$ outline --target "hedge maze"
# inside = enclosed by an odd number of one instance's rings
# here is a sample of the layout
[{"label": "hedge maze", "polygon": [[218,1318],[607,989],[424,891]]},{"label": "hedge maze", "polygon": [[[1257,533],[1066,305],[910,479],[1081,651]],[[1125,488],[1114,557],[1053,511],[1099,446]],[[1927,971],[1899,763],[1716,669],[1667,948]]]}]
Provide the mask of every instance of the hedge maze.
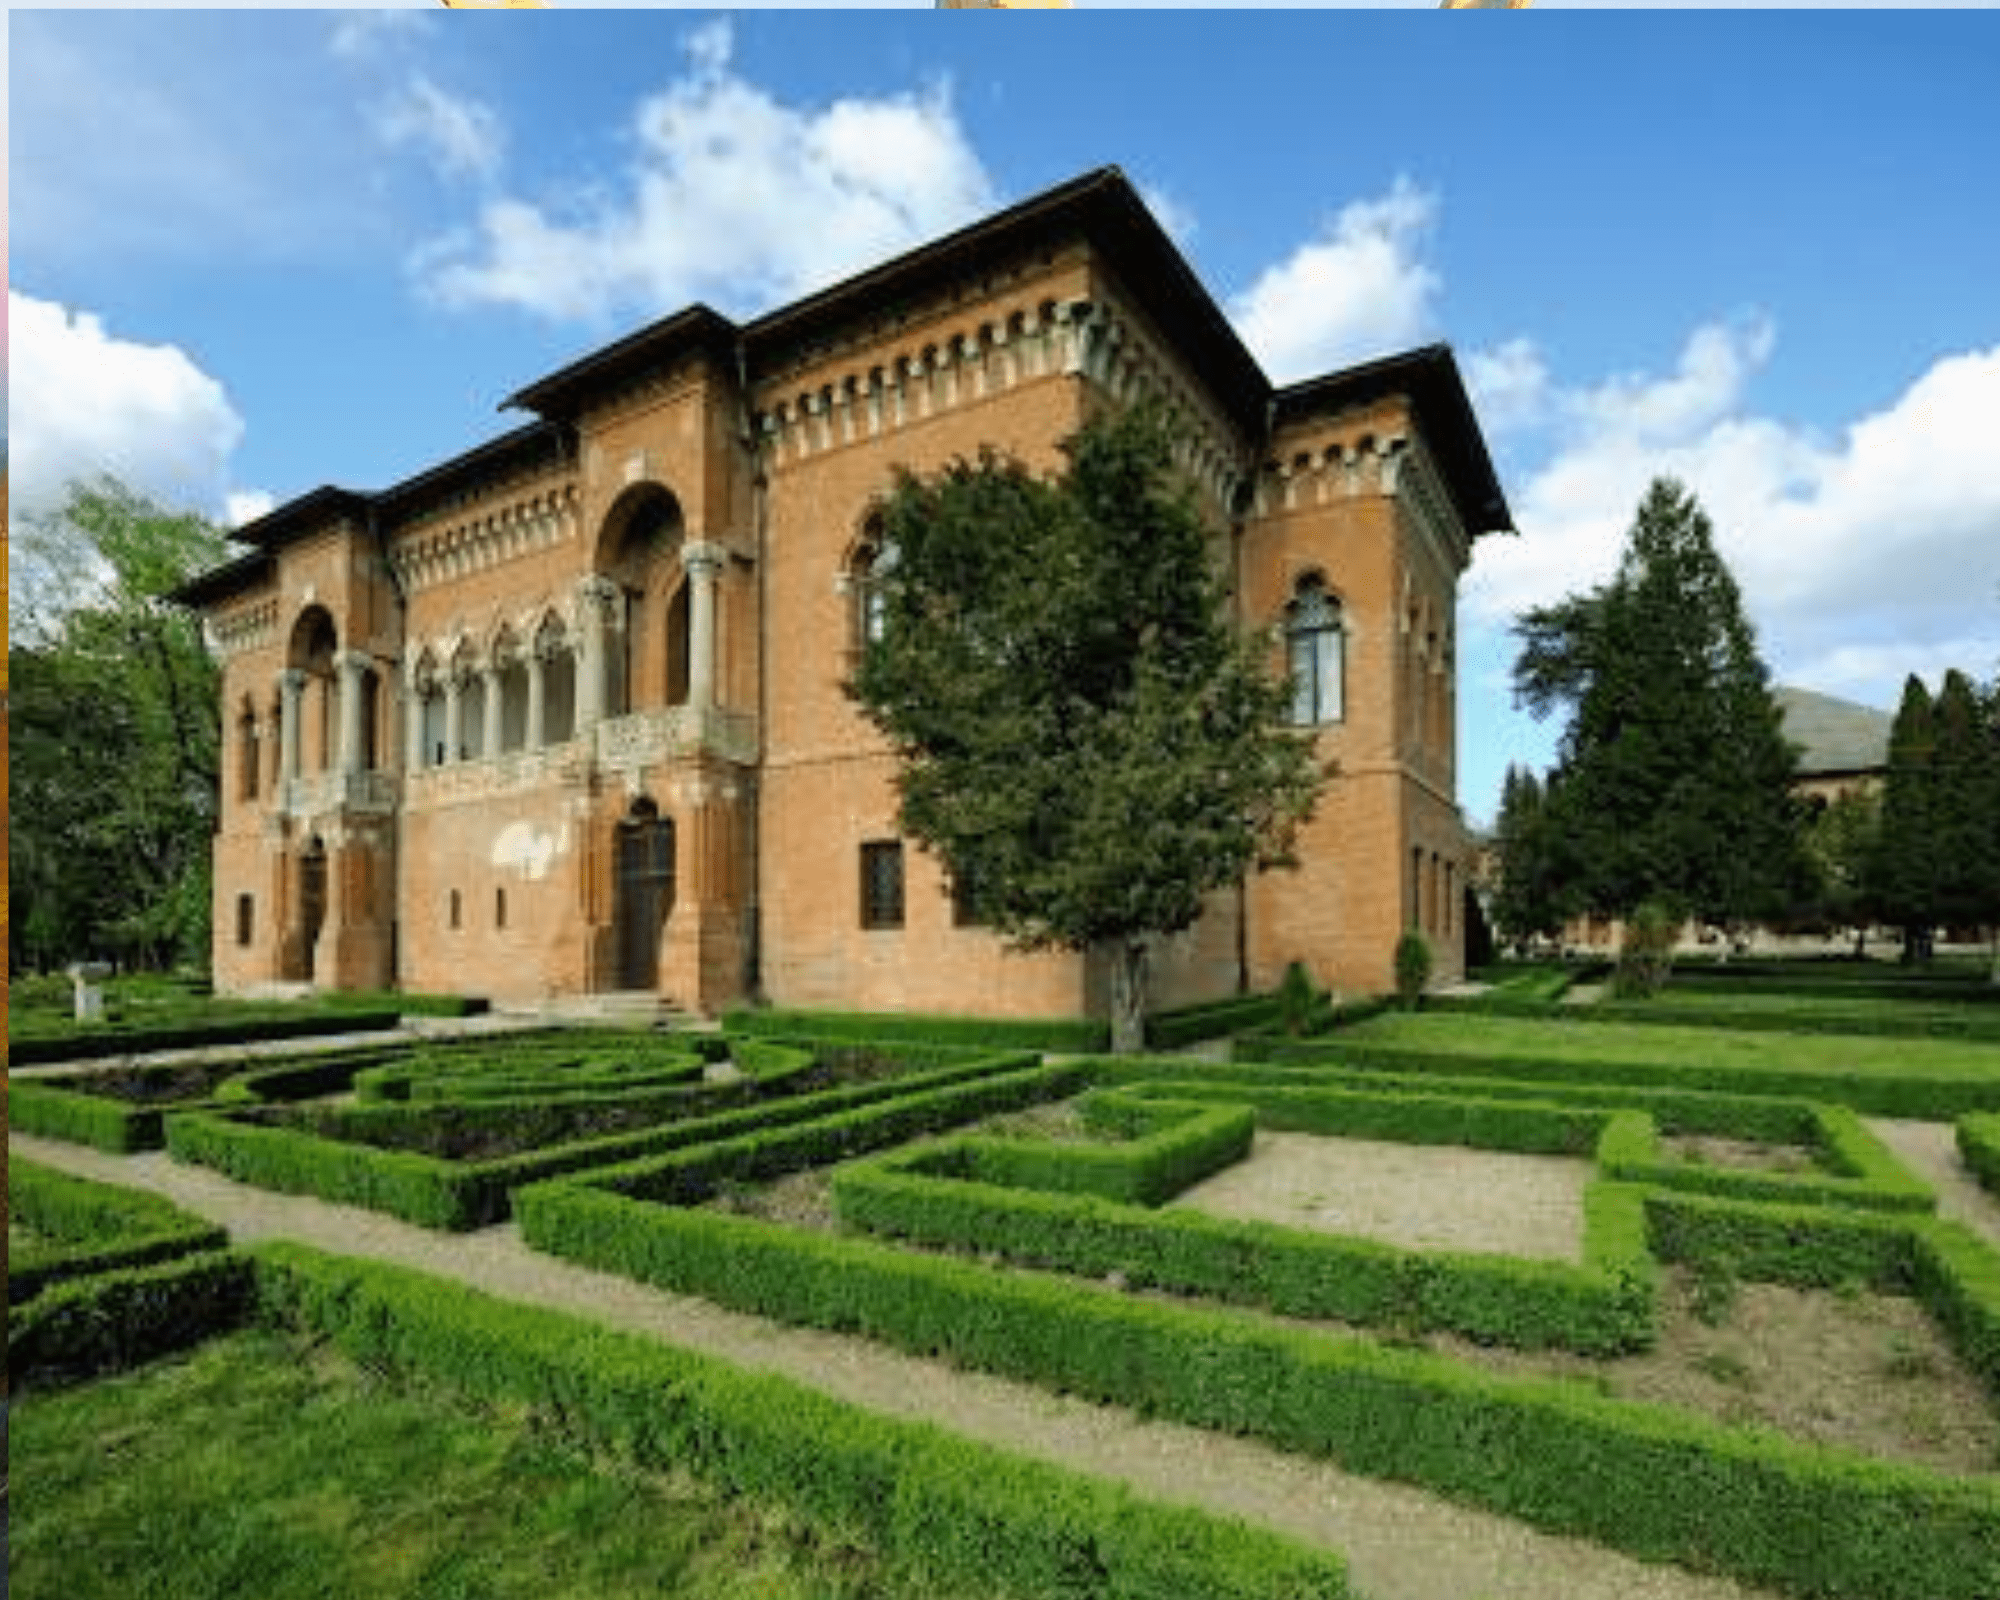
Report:
[{"label": "hedge maze", "polygon": [[[1888,1090],[1862,1072],[1846,1101],[1797,1094],[1816,1074],[1726,1086],[1694,1064],[1487,1060],[1272,1044],[1275,1061],[1043,1056],[957,1031],[871,1040],[853,1018],[814,1036],[801,1016],[716,1038],[558,1033],[349,1060],[338,1097],[291,1079],[231,1078],[164,1122],[169,1151],[257,1184],[375,1207],[435,1229],[472,1229],[512,1215],[532,1248],[662,1288],[1326,1459],[1625,1550],[1797,1594],[1875,1600],[1973,1600],[2000,1594],[2000,1471],[1953,1471],[1613,1394],[1601,1381],[1483,1366],[1440,1338],[1601,1365],[1656,1345],[1671,1273],[1912,1299],[1991,1403],[2000,1403],[2000,1254],[1959,1223],[1867,1128],[1852,1103],[1959,1101],[1967,1086],[1934,1078]],[[1373,1237],[1215,1215],[1180,1202],[1193,1185],[1256,1157],[1258,1132],[1570,1158],[1582,1176],[1582,1220],[1572,1261],[1408,1247]],[[510,1392],[561,1392],[609,1432],[650,1438],[641,1411],[651,1357],[416,1279],[279,1250],[257,1254],[267,1308],[343,1339],[398,1341],[399,1358]],[[943,1437],[920,1450],[925,1484],[1036,1563],[1071,1559],[1034,1534],[1030,1490]],[[693,1385],[743,1437],[722,1451],[731,1471],[792,1473],[762,1399],[706,1376]],[[1241,1573],[1183,1572],[1197,1592],[1345,1592],[1337,1570],[1245,1545]],[[785,1492],[856,1494],[895,1452],[857,1423],[826,1421],[829,1481]],[[731,1200],[779,1182],[811,1182],[827,1211],[809,1220],[748,1212]],[[1992,1186],[2000,1172],[2000,1118],[1975,1107],[1957,1125],[1967,1167]],[[1050,1501],[1106,1561],[1108,1504],[1071,1485]],[[1122,1553],[1151,1573],[1172,1545],[1165,1522]],[[943,1539],[942,1525],[883,1512],[890,1539]],[[1169,1593],[1138,1579],[1104,1592]]]}]

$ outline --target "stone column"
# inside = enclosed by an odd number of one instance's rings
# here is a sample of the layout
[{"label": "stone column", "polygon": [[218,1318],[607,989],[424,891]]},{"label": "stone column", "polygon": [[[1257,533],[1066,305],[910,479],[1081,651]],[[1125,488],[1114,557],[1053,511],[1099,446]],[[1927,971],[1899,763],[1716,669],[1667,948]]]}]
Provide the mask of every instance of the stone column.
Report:
[{"label": "stone column", "polygon": [[425,763],[423,741],[424,701],[421,684],[412,679],[406,686],[405,700],[406,710],[406,771],[413,774],[423,769]]},{"label": "stone column", "polygon": [[539,750],[544,745],[545,709],[545,693],[544,674],[546,658],[542,645],[538,644],[529,650],[527,658],[528,688],[527,721],[525,735],[525,749]]},{"label": "stone column", "polygon": [[497,759],[501,752],[502,664],[496,657],[482,670],[485,704],[483,727],[483,757],[488,760]]},{"label": "stone column", "polygon": [[363,747],[362,727],[363,675],[371,659],[361,651],[345,650],[336,655],[335,664],[338,675],[339,721],[338,768],[343,775],[358,774],[361,770]]},{"label": "stone column", "polygon": [[445,685],[446,705],[444,763],[449,764],[460,761],[460,743],[462,728],[461,699],[464,679],[455,672],[447,677]]},{"label": "stone column", "polygon": [[578,584],[580,634],[575,709],[576,735],[583,738],[605,715],[607,679],[607,638],[621,593],[616,583],[600,575],[592,575]]},{"label": "stone column", "polygon": [[681,560],[690,586],[690,643],[689,704],[698,711],[712,708],[716,701],[717,670],[715,616],[718,576],[728,556],[721,544],[698,542],[685,545]]},{"label": "stone column", "polygon": [[289,669],[278,675],[282,702],[282,729],[279,778],[281,785],[290,785],[299,777],[303,693],[307,674],[297,669]]}]

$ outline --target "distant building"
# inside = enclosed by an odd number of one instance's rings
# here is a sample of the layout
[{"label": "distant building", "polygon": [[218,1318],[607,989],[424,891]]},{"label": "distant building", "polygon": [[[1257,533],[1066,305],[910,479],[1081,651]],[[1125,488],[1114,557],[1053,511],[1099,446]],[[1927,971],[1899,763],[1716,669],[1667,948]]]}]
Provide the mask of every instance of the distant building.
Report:
[{"label": "distant building", "polygon": [[1771,692],[1783,715],[1783,734],[1799,748],[1795,793],[1828,803],[1846,793],[1879,789],[1887,767],[1893,717],[1885,712],[1827,695],[1792,687],[1776,687]]},{"label": "distant building", "polygon": [[666,317],[527,385],[509,399],[526,424],[378,493],[321,487],[234,531],[242,556],[184,587],[223,655],[224,794],[215,853],[214,978],[224,993],[275,980],[489,994],[503,999],[646,990],[706,1012],[759,993],[781,1004],[1038,1016],[1106,1014],[1106,973],[1078,955],[1011,953],[928,856],[896,835],[895,756],[841,691],[879,619],[871,576],[889,558],[875,512],[898,467],[930,473],[989,444],[1051,472],[1066,438],[1096,409],[1153,398],[1179,434],[1174,459],[1208,517],[1245,626],[1273,628],[1296,687],[1291,722],[1312,731],[1328,782],[1299,846],[1302,865],[1215,895],[1198,925],[1156,953],[1156,999],[1167,1006],[1273,987],[1294,958],[1347,992],[1388,990],[1398,933],[1423,928],[1443,980],[1461,972],[1467,841],[1455,794],[1456,590],[1477,539],[1512,519],[1451,352],[1435,345],[1285,386],[1271,384],[1125,176],[1104,168],[741,325],[699,305]]}]

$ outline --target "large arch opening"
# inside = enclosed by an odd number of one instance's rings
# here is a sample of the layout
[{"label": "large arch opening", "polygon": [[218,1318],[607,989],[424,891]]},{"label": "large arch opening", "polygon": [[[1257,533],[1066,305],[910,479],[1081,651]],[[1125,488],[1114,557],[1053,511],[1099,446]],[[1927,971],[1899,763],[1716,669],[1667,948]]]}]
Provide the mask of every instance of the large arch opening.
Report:
[{"label": "large arch opening", "polygon": [[337,757],[338,688],[334,659],[339,647],[337,628],[329,611],[320,604],[308,605],[296,619],[287,651],[287,667],[304,673],[307,680],[300,698],[299,757],[302,772],[329,771]]},{"label": "large arch opening", "polygon": [[682,701],[686,697],[688,642],[685,601],[676,610],[674,602],[681,585],[680,552],[685,539],[685,522],[679,500],[661,485],[650,483],[634,485],[614,504],[599,538],[597,570],[617,584],[624,598],[625,626],[622,636],[607,640],[605,698],[607,716],[672,703],[672,687],[678,681]]}]

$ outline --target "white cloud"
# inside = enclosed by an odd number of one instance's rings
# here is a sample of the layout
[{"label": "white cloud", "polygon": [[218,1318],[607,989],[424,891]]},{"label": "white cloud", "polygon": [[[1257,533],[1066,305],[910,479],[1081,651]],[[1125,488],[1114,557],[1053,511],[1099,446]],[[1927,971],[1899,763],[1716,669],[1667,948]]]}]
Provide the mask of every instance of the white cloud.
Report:
[{"label": "white cloud", "polygon": [[974,218],[993,205],[992,186],[958,121],[947,88],[813,106],[787,104],[735,72],[728,23],[703,24],[684,39],[685,70],[667,89],[642,101],[632,122],[633,162],[620,184],[557,202],[503,195],[484,205],[475,226],[425,246],[413,263],[433,294],[447,304],[508,303],[554,319],[601,320],[619,311],[659,312],[701,299],[741,312],[780,302]]},{"label": "white cloud", "polygon": [[1994,448],[1994,419],[2000,416],[2000,346],[1940,359],[1886,406],[1831,435],[1755,412],[1745,404],[1745,388],[1776,347],[1768,320],[1697,328],[1670,375],[1630,374],[1577,390],[1551,389],[1544,406],[1557,440],[1553,451],[1510,495],[1522,537],[1481,542],[1465,592],[1471,615],[1489,623],[1601,582],[1612,573],[1635,507],[1652,477],[1668,473],[1688,483],[1710,515],[1720,552],[1736,574],[1769,664],[1785,680],[1889,704],[1907,671],[1930,672],[1952,663],[1986,674],[2000,658],[2000,451]]},{"label": "white cloud", "polygon": [[100,317],[9,290],[8,307],[11,338],[9,388],[17,415],[10,438],[11,516],[22,517],[59,508],[70,484],[107,473],[164,504],[216,515],[227,505],[228,461],[245,427],[220,383],[174,345],[136,343],[109,332]]},{"label": "white cloud", "polygon": [[379,109],[373,122],[378,136],[391,146],[416,145],[443,177],[490,180],[498,174],[503,158],[505,139],[502,121],[491,108],[474,99],[447,91],[421,73],[413,75],[394,99]]},{"label": "white cloud", "polygon": [[1487,351],[1476,351],[1465,357],[1464,376],[1481,423],[1489,434],[1503,434],[1544,423],[1552,400],[1550,373],[1538,346],[1528,338],[1515,338]]},{"label": "white cloud", "polygon": [[1419,343],[1435,326],[1434,302],[1442,283],[1439,275],[1416,254],[1437,213],[1437,198],[1400,176],[1384,197],[1349,203],[1311,240],[1265,272],[1246,291],[1231,300],[1228,311],[1239,332],[1275,381],[1288,383]]},{"label": "white cloud", "polygon": [[365,59],[395,48],[403,43],[428,35],[436,25],[433,14],[415,9],[376,8],[339,11],[329,38],[329,47],[334,55],[348,59]]},{"label": "white cloud", "polygon": [[224,522],[231,528],[240,527],[264,515],[274,508],[277,502],[275,496],[267,491],[255,489],[229,492],[225,497]]},{"label": "white cloud", "polygon": [[1198,220],[1192,208],[1179,201],[1170,191],[1156,184],[1141,182],[1138,186],[1141,198],[1164,230],[1180,248],[1186,249],[1198,233]]}]

